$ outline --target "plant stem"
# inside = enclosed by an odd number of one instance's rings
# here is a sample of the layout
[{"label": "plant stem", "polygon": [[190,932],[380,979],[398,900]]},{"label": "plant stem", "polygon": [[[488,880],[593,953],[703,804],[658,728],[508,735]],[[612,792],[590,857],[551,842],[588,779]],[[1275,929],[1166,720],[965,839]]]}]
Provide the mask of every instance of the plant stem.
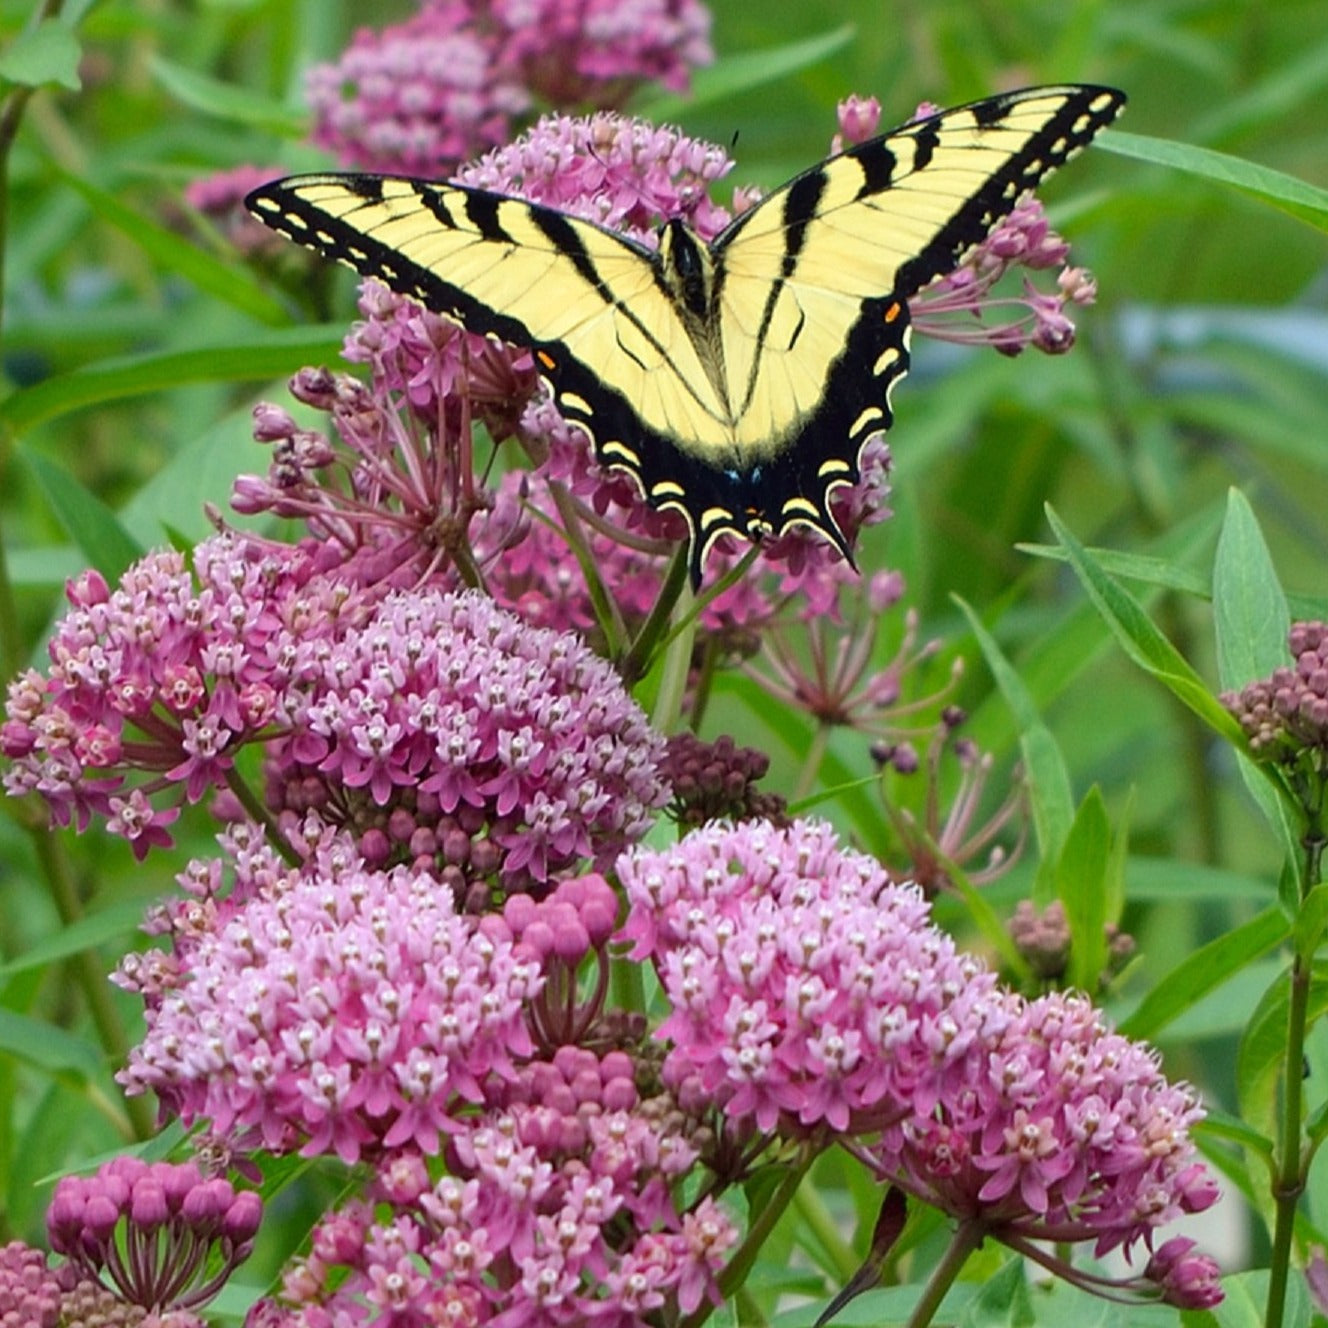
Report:
[{"label": "plant stem", "polygon": [[[1302,1154],[1302,1119],[1303,1099],[1299,1076],[1304,1057],[1311,979],[1310,958],[1297,951],[1292,962],[1288,1007],[1279,1162],[1273,1192],[1276,1213],[1271,1256],[1264,1328],[1280,1328],[1284,1316],[1297,1206],[1305,1187],[1305,1159]],[[1306,855],[1301,890],[1302,899],[1320,880],[1324,842],[1321,808],[1310,808],[1309,823],[1302,840]]]},{"label": "plant stem", "polygon": [[[798,1160],[791,1166],[775,1192],[754,1217],[741,1245],[727,1264],[718,1279],[719,1290],[725,1300],[732,1299],[743,1285],[770,1233],[796,1194],[818,1151],[810,1145],[804,1145]],[[679,1323],[679,1328],[700,1328],[715,1308],[707,1301]]]},{"label": "plant stem", "polygon": [[945,1254],[934,1269],[923,1290],[922,1296],[908,1319],[906,1328],[923,1328],[929,1324],[971,1253],[981,1245],[985,1235],[985,1229],[980,1222],[969,1220],[960,1224]]},{"label": "plant stem", "polygon": [[810,1186],[798,1188],[793,1200],[793,1206],[804,1226],[817,1241],[823,1254],[841,1281],[847,1281],[855,1275],[861,1262],[843,1236],[816,1188]]},{"label": "plant stem", "polygon": [[818,723],[808,747],[795,787],[791,801],[795,806],[809,795],[813,787],[827,748],[831,730],[827,723]]}]

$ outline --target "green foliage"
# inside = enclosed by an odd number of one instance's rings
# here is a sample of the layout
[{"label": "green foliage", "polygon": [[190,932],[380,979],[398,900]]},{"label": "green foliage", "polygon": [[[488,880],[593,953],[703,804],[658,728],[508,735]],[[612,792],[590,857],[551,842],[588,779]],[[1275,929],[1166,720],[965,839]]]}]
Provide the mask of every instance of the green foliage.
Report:
[{"label": "green foliage", "polygon": [[[1322,1242],[1328,1179],[1312,1157],[1325,1131],[1322,1079],[1300,1080],[1325,1032],[1325,886],[1304,878],[1301,817],[1246,747],[1217,694],[1285,664],[1289,619],[1328,613],[1328,307],[1323,296],[1328,215],[1328,12],[1316,5],[968,3],[949,0],[880,17],[849,0],[785,7],[715,0],[717,62],[689,96],[644,97],[640,109],[737,148],[736,183],[773,185],[825,153],[839,96],[874,92],[894,124],[925,99],[947,105],[1011,85],[1091,77],[1130,92],[1128,120],[1048,188],[1048,207],[1100,284],[1072,355],[1014,360],[915,345],[915,374],[896,396],[894,520],[869,535],[864,565],[902,567],[923,637],[944,643],[912,685],[934,693],[961,656],[964,732],[995,759],[994,807],[1019,768],[1032,834],[1016,869],[988,890],[955,875],[958,900],[937,905],[943,921],[1025,983],[1032,978],[1003,928],[1014,900],[1062,901],[1073,940],[1068,981],[1105,1001],[1125,1032],[1158,1042],[1174,1075],[1194,1079],[1215,1107],[1208,1140],[1236,1196],[1221,1211],[1235,1251],[1225,1306],[1186,1323],[1263,1324],[1270,1287],[1255,1265],[1279,1222],[1268,1181],[1282,1163],[1285,1095],[1305,1096],[1305,1201],[1295,1256]],[[0,423],[5,559],[0,654],[14,670],[37,658],[65,575],[91,564],[112,581],[144,546],[204,532],[203,502],[223,507],[235,472],[257,469],[246,417],[255,399],[289,400],[278,380],[306,363],[333,363],[353,310],[350,284],[337,283],[315,323],[295,313],[289,289],[190,221],[181,194],[187,181],[245,162],[314,163],[297,94],[302,67],[337,54],[364,13],[326,0],[69,5],[60,19],[31,22],[30,5],[0,0],[0,95],[31,95],[8,157]],[[149,1132],[126,1108],[112,1075],[137,1033],[134,1006],[95,982],[131,944],[134,923],[190,853],[208,850],[206,820],[185,821],[173,866],[139,867],[121,842],[43,834],[39,810],[6,802],[0,835],[0,1236],[36,1240],[53,1177]],[[780,1311],[790,1288],[823,1302],[867,1250],[874,1206],[857,1181],[816,1169],[818,1211],[790,1209],[747,1282],[748,1305],[767,1322],[809,1324],[815,1310]],[[1175,1313],[1118,1310],[1062,1287],[1047,1293],[989,1248],[945,1301],[946,1320],[968,1324],[1177,1322]],[[808,802],[874,852],[899,847],[879,794],[922,820],[917,780],[878,778],[862,733],[829,732]],[[792,793],[815,731],[738,672],[715,678],[710,724],[772,754],[771,790]],[[944,1230],[910,1225],[889,1285],[849,1303],[837,1323],[905,1323]],[[1131,967],[1112,976],[1104,927],[1118,923],[1138,940]],[[1302,1045],[1296,1042],[1288,973],[1296,955],[1308,969]],[[646,688],[678,694],[686,683],[687,642]],[[1311,1322],[1304,1282],[1292,1269],[1285,1323]],[[876,646],[884,664],[904,633],[896,614]],[[259,1252],[257,1277],[274,1277],[284,1249]],[[68,890],[52,890],[49,853],[61,859]],[[756,1207],[780,1182],[773,1172],[749,1196]]]}]

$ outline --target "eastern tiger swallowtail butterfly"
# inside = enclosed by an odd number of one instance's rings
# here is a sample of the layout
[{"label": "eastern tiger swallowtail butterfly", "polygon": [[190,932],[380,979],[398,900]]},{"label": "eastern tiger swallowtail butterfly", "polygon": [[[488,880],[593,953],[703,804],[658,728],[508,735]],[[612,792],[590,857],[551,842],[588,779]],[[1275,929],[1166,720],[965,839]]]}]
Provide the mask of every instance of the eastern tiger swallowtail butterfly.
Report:
[{"label": "eastern tiger swallowtail butterfly", "polygon": [[908,368],[909,297],[952,269],[1025,194],[1087,143],[1121,111],[1124,94],[1106,87],[1063,85],[1007,93],[925,117],[851,148],[795,177],[736,218],[708,245],[678,219],[661,227],[658,251],[594,224],[527,201],[460,185],[363,174],[310,174],[277,181],[250,193],[246,205],[267,225],[440,313],[453,314],[469,329],[531,348],[564,416],[588,430],[600,463],[633,473],[651,506],[679,511],[689,525],[693,584],[715,539],[729,531],[754,540],[801,523],[816,528],[850,556],[829,504],[835,487],[857,482],[859,450],[867,438],[891,424],[890,392]]}]

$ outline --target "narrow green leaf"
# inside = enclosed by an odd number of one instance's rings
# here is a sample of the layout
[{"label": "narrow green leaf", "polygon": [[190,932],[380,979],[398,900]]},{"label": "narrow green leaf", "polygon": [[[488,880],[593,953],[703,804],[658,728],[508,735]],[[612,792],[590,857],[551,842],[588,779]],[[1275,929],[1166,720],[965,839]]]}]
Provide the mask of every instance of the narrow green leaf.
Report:
[{"label": "narrow green leaf", "polygon": [[[1299,1085],[1304,1074],[1299,1062],[1293,1067],[1287,1066],[1287,1031],[1290,982],[1284,970],[1276,976],[1248,1019],[1236,1060],[1236,1085],[1241,1117],[1249,1124],[1270,1134],[1275,1133],[1279,1125],[1280,1101],[1288,1083]],[[1328,1013],[1328,965],[1317,963],[1312,968],[1307,1004],[1307,1016],[1310,1028]]]},{"label": "narrow green leaf", "polygon": [[[1118,578],[1164,589],[1175,590],[1206,600],[1211,592],[1210,578],[1200,571],[1182,567],[1167,559],[1091,546],[1084,547],[1105,571]],[[1021,552],[1045,560],[1065,563],[1070,561],[1067,551],[1061,547],[1034,543],[1020,543],[1015,546]]]},{"label": "narrow green leaf", "polygon": [[856,35],[855,25],[847,24],[824,34],[775,48],[735,54],[697,72],[687,93],[671,93],[646,99],[634,108],[635,114],[657,122],[676,119],[682,114],[782,80],[848,47]]},{"label": "narrow green leaf", "polygon": [[1112,848],[1111,827],[1101,792],[1095,785],[1083,799],[1056,865],[1057,896],[1064,906],[1072,940],[1068,978],[1071,985],[1085,991],[1095,991],[1106,965],[1106,875]]},{"label": "narrow green leaf", "polygon": [[1198,1128],[1203,1134],[1235,1142],[1261,1157],[1271,1159],[1274,1153],[1275,1143],[1271,1137],[1258,1131],[1238,1117],[1207,1104],[1205,1118]]},{"label": "narrow green leaf", "polygon": [[1103,898],[1104,924],[1119,922],[1125,903],[1127,866],[1130,860],[1129,850],[1130,832],[1136,790],[1132,786],[1112,836],[1112,842],[1104,876],[1104,891]]},{"label": "narrow green leaf", "polygon": [[[1219,538],[1213,573],[1213,599],[1219,677],[1223,688],[1234,690],[1288,662],[1287,634],[1291,615],[1258,522],[1244,495],[1234,488],[1228,492],[1227,514]],[[1269,825],[1280,838],[1287,861],[1298,861],[1299,830],[1295,813],[1264,767],[1251,759],[1240,744],[1237,763],[1244,784]]]},{"label": "narrow green leaf", "polygon": [[1241,491],[1229,490],[1227,513],[1218,543],[1213,573],[1213,594],[1219,678],[1223,688],[1235,689],[1288,663],[1287,635],[1291,615],[1256,517]]},{"label": "narrow green leaf", "polygon": [[126,531],[112,511],[65,470],[36,452],[23,454],[23,460],[36,478],[67,535],[83,551],[88,561],[113,585],[127,566],[143,555],[143,550]]},{"label": "narrow green leaf", "polygon": [[150,60],[151,69],[162,86],[178,100],[194,110],[237,124],[267,131],[284,138],[294,140],[303,137],[308,127],[308,116],[276,101],[255,94],[252,88],[233,85],[212,78],[154,54]]},{"label": "narrow green leaf", "polygon": [[78,1080],[90,1081],[98,1076],[100,1069],[100,1055],[94,1048],[48,1021],[32,1019],[6,1009],[0,1009],[0,1050],[48,1073],[73,1076]]},{"label": "narrow green leaf", "polygon": [[1179,1015],[1196,1004],[1201,997],[1220,986],[1243,966],[1284,941],[1290,935],[1291,923],[1280,907],[1270,907],[1242,925],[1224,934],[1196,951],[1160,981],[1121,1026],[1121,1031],[1133,1038],[1153,1038]]},{"label": "narrow green leaf", "polygon": [[77,92],[82,86],[78,71],[81,55],[80,43],[71,28],[60,20],[48,19],[20,33],[0,55],[0,77],[12,83],[31,88],[55,84]]},{"label": "narrow green leaf", "polygon": [[1328,230],[1328,191],[1284,173],[1222,152],[1187,144],[1110,129],[1095,140],[1099,146],[1118,154],[1169,167],[1236,188],[1293,216],[1320,230]]},{"label": "narrow green leaf", "polygon": [[284,307],[260,286],[253,274],[238,261],[231,263],[218,259],[196,244],[132,209],[108,192],[73,174],[62,173],[63,182],[85,198],[98,216],[115,227],[144,249],[154,263],[183,276],[199,288],[270,326],[281,326],[290,322]]},{"label": "narrow green leaf", "polygon": [[[1039,714],[1033,700],[1018,674],[972,608],[959,597],[953,597],[965,616],[1004,699],[1015,718],[1034,827],[1041,862],[1053,865],[1060,856],[1075,815],[1070,779],[1059,745]],[[1044,904],[1050,900],[1050,879],[1044,887],[1046,896],[1037,900]],[[1035,890],[1036,899],[1044,890]]]},{"label": "narrow green leaf", "polygon": [[145,899],[134,898],[124,900],[61,929],[46,939],[24,950],[8,963],[0,966],[0,984],[6,983],[15,975],[28,969],[39,968],[109,942],[122,944],[142,927],[145,909]]},{"label": "narrow green leaf", "polygon": [[16,392],[0,403],[0,429],[13,436],[78,409],[128,397],[172,389],[188,383],[265,380],[288,374],[307,364],[325,363],[339,357],[345,324],[326,324],[280,330],[256,336],[242,345],[228,345],[112,358],[43,380],[35,386]]},{"label": "narrow green leaf", "polygon": [[[1157,588],[1178,591],[1207,602],[1212,594],[1211,577],[1202,571],[1185,567],[1166,559],[1102,548],[1098,546],[1085,546],[1102,568],[1118,578]],[[1328,596],[1283,592],[1289,611],[1294,619],[1328,618]],[[1050,561],[1069,563],[1069,557],[1065,550],[1055,546],[1033,543],[1020,543],[1015,546],[1020,552]]]},{"label": "narrow green leaf", "polygon": [[1105,572],[1068,530],[1049,506],[1048,518],[1076,573],[1095,606],[1129,657],[1144,670],[1159,681],[1211,728],[1237,746],[1243,746],[1243,738],[1236,722],[1211,693],[1199,676],[1153,623],[1136,600]]},{"label": "narrow green leaf", "polygon": [[1264,906],[1272,901],[1272,887],[1263,877],[1171,858],[1133,856],[1128,859],[1129,896],[1132,902],[1176,902],[1202,904],[1218,901],[1231,901]]}]

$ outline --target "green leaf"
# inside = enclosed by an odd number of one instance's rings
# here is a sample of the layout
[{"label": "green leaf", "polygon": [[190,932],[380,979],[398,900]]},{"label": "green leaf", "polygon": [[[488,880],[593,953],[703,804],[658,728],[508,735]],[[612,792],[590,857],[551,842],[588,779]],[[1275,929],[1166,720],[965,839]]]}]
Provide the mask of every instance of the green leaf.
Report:
[{"label": "green leaf", "polygon": [[847,48],[857,36],[855,25],[846,24],[825,34],[779,47],[727,56],[712,66],[699,71],[693,76],[690,91],[647,98],[633,108],[636,115],[657,122],[671,120],[729,97],[783,80]]},{"label": "green leaf", "polygon": [[308,128],[308,116],[276,101],[257,95],[252,88],[236,86],[207,76],[154,54],[150,59],[150,67],[161,85],[178,100],[194,110],[237,124],[263,130],[293,141],[304,136]]},{"label": "green leaf", "polygon": [[1295,939],[1297,952],[1308,961],[1313,956],[1328,924],[1328,884],[1321,883],[1314,886],[1302,902],[1296,916]]},{"label": "green leaf", "polygon": [[[1233,488],[1228,494],[1227,511],[1218,543],[1213,576],[1213,589],[1218,671],[1223,688],[1234,690],[1288,662],[1287,635],[1291,614],[1255,515],[1242,493]],[[1238,749],[1238,767],[1244,784],[1269,825],[1277,833],[1288,861],[1298,861],[1299,829],[1294,811],[1264,768],[1249,757],[1242,743]]]},{"label": "green leaf", "polygon": [[[1287,1082],[1299,1086],[1303,1076],[1301,1064],[1287,1067],[1287,1035],[1290,980],[1284,969],[1276,975],[1248,1020],[1236,1060],[1236,1085],[1242,1120],[1273,1135],[1279,1126],[1281,1096]],[[1307,1004],[1308,1026],[1312,1027],[1328,1010],[1328,965],[1317,963],[1312,968]]]},{"label": "green leaf", "polygon": [[1144,670],[1160,682],[1211,728],[1238,747],[1243,747],[1244,740],[1236,721],[1220,704],[1197,674],[1153,623],[1136,600],[1105,572],[1072,535],[1049,506],[1048,518],[1078,577],[1097,609],[1129,657]]},{"label": "green leaf", "polygon": [[0,1050],[48,1073],[90,1081],[100,1074],[100,1056],[94,1048],[48,1021],[32,1019],[6,1009],[0,1009]]},{"label": "green leaf", "polygon": [[305,365],[339,359],[344,323],[285,329],[256,336],[241,345],[229,345],[117,357],[51,377],[0,402],[0,430],[17,437],[35,426],[82,408],[142,394],[178,388],[181,384],[226,381],[267,380],[288,374]]},{"label": "green leaf", "polygon": [[1287,640],[1290,618],[1287,603],[1255,515],[1244,495],[1234,488],[1229,491],[1227,513],[1218,543],[1214,567],[1213,592],[1219,677],[1222,687],[1235,690],[1289,662]]},{"label": "green leaf", "polygon": [[8,963],[0,966],[0,984],[6,983],[15,975],[26,970],[37,969],[75,954],[115,941],[123,951],[125,939],[133,936],[142,927],[146,902],[141,898],[130,898],[117,903],[68,925],[24,950]]},{"label": "green leaf", "polygon": [[977,1295],[969,1303],[958,1321],[964,1328],[995,1328],[996,1324],[1008,1328],[1029,1328],[1036,1322],[1023,1261],[1017,1257],[1006,1262],[995,1275],[985,1280]]},{"label": "green leaf", "polygon": [[0,78],[24,87],[36,88],[51,84],[56,84],[72,91],[79,91],[82,85],[78,72],[82,47],[70,27],[58,20],[48,19],[20,33],[0,55]]},{"label": "green leaf", "polygon": [[149,217],[135,211],[109,193],[71,173],[62,173],[63,182],[85,198],[99,217],[115,227],[144,249],[155,263],[186,278],[199,288],[268,325],[281,327],[290,321],[284,307],[260,286],[252,272],[237,260],[233,262],[222,261],[191,241],[165,228]]},{"label": "green leaf", "polygon": [[1271,902],[1272,888],[1266,878],[1176,859],[1133,855],[1128,861],[1129,895],[1132,902],[1180,902],[1190,904],[1205,904],[1216,901],[1231,901],[1261,905]]},{"label": "green leaf", "polygon": [[1275,1151],[1275,1142],[1273,1138],[1258,1131],[1238,1117],[1217,1109],[1210,1104],[1205,1104],[1206,1115],[1199,1128],[1203,1134],[1237,1143],[1263,1159],[1272,1161]]},{"label": "green leaf", "polygon": [[1095,991],[1106,965],[1107,871],[1112,852],[1112,839],[1110,823],[1100,790],[1095,785],[1083,799],[1056,866],[1057,896],[1064,905],[1072,940],[1068,978],[1071,985],[1085,991]]},{"label": "green leaf", "polygon": [[1109,129],[1095,141],[1102,147],[1118,154],[1184,171],[1190,174],[1231,186],[1261,201],[1278,208],[1320,230],[1328,230],[1328,191],[1282,172],[1221,152],[1188,144]]},{"label": "green leaf", "polygon": [[83,486],[68,472],[37,452],[28,452],[23,458],[47,497],[52,509],[71,540],[78,545],[92,565],[113,585],[127,566],[142,556],[144,551],[122,526],[114,512]]},{"label": "green leaf", "polygon": [[[1064,759],[1056,740],[1042,719],[1030,694],[1016,671],[972,608],[956,595],[954,599],[965,615],[996,683],[1016,722],[1031,812],[1041,861],[1051,865],[1059,858],[1075,815],[1071,785]],[[1035,899],[1043,904],[1050,900],[1050,881],[1042,890],[1035,890]]]},{"label": "green leaf", "polygon": [[[1206,600],[1211,592],[1210,582],[1203,572],[1183,567],[1168,559],[1090,546],[1084,546],[1103,569],[1116,577],[1159,588],[1178,591]],[[1015,546],[1021,552],[1050,561],[1067,563],[1071,560],[1065,549],[1056,546],[1033,543],[1021,543]]]},{"label": "green leaf", "polygon": [[1291,932],[1291,923],[1280,907],[1270,907],[1242,925],[1222,935],[1193,953],[1161,980],[1128,1018],[1122,1022],[1120,1032],[1134,1038],[1153,1038],[1180,1014],[1195,1005],[1202,996],[1220,986],[1244,965],[1283,942]]}]

